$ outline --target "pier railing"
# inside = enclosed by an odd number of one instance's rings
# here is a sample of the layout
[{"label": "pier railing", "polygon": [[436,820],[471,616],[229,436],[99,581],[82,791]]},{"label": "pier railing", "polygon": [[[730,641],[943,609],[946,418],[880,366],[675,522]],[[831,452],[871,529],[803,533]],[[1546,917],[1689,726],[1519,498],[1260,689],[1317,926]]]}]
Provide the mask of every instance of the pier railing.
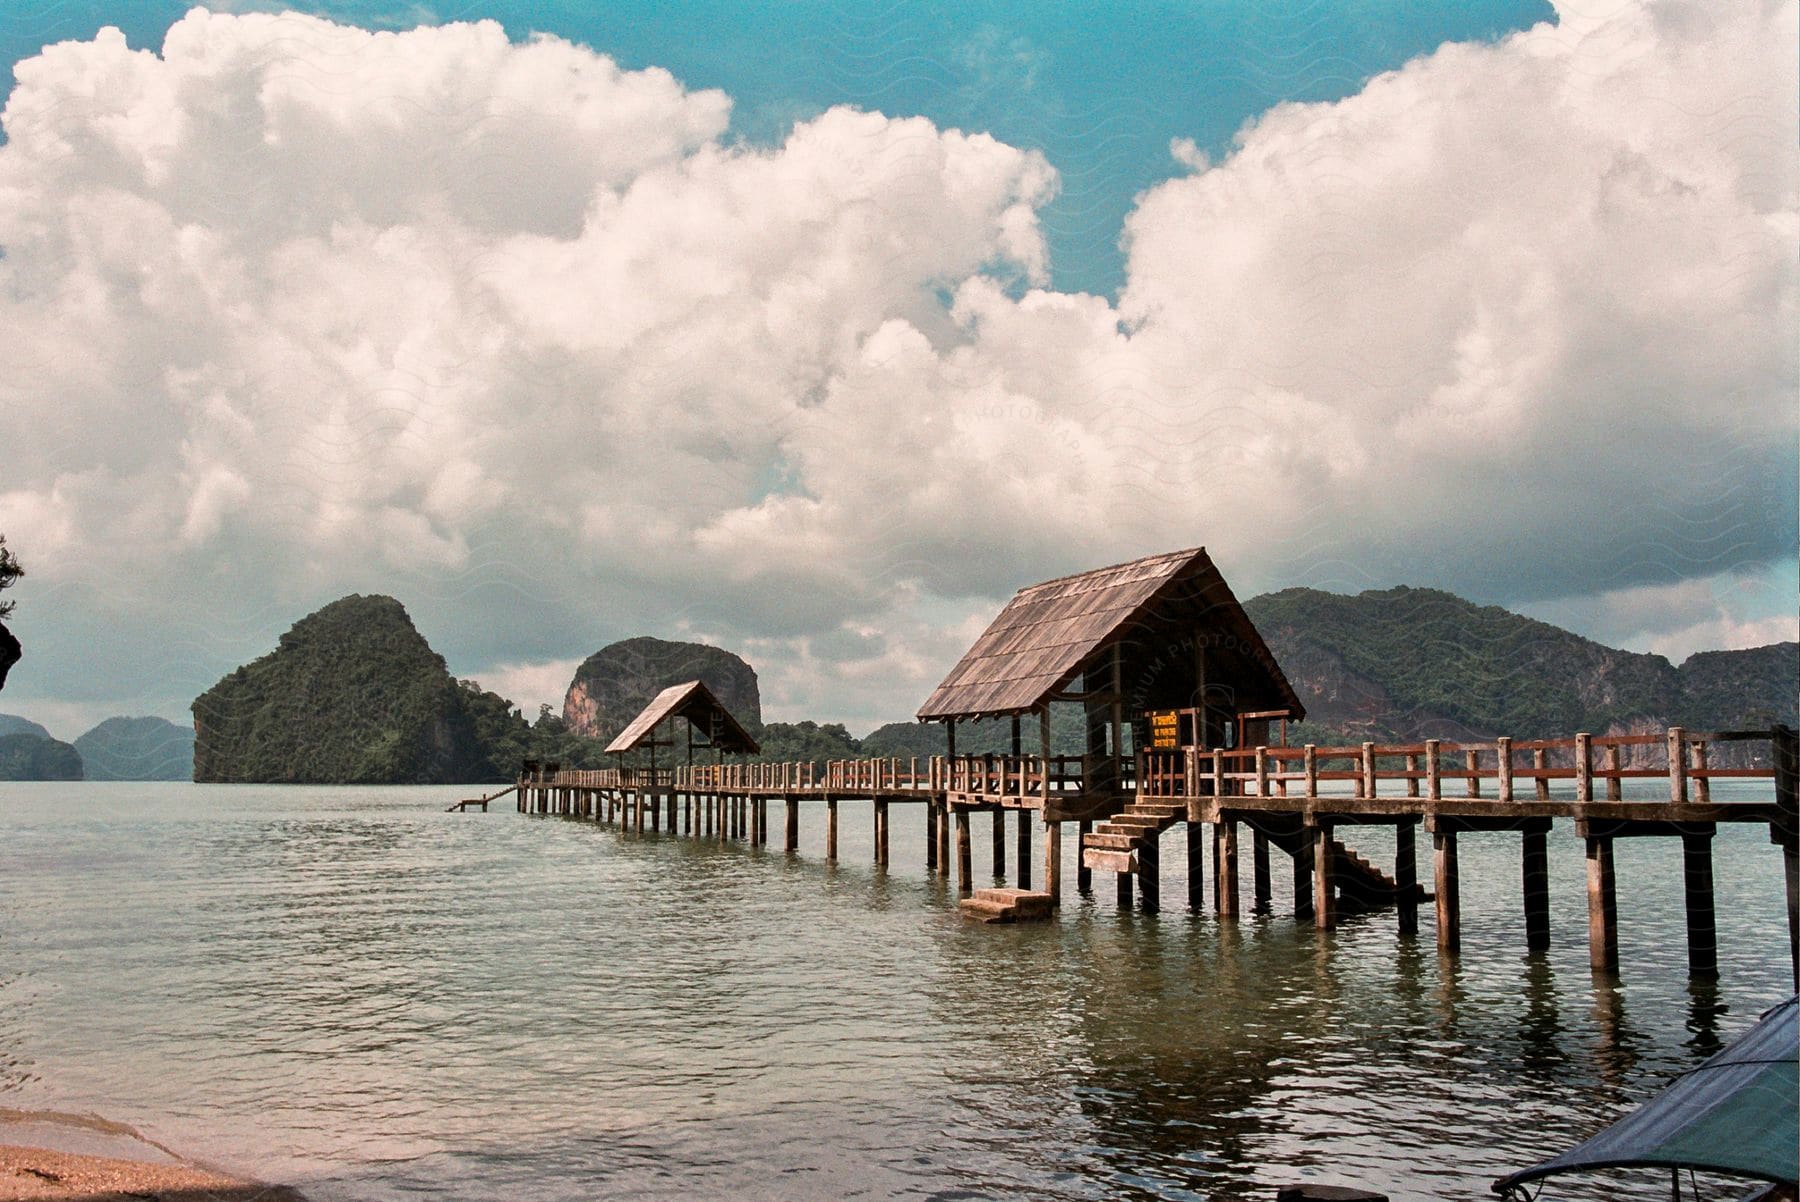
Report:
[{"label": "pier railing", "polygon": [[[1592,736],[1584,733],[1561,739],[1519,740],[1503,737],[1487,742],[1425,741],[1413,744],[1192,749],[1137,753],[1140,794],[1153,797],[1349,797],[1355,800],[1402,797],[1442,800],[1459,790],[1461,797],[1509,802],[1536,800],[1622,800],[1627,780],[1667,779],[1670,802],[1708,804],[1714,780],[1774,780],[1779,739],[1793,739],[1792,733],[1775,730],[1696,732],[1673,726],[1663,733]],[[1711,761],[1719,745],[1745,745],[1766,751],[1759,766],[1715,766]]]}]

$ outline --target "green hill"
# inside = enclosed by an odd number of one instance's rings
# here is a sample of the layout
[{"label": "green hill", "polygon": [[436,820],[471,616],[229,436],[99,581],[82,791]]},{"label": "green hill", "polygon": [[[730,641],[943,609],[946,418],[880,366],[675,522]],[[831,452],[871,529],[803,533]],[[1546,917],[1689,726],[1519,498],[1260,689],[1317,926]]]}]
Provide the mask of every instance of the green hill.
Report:
[{"label": "green hill", "polygon": [[89,780],[193,780],[195,732],[191,727],[181,726],[158,717],[113,717],[102,722],[75,740],[73,745],[80,754]]},{"label": "green hill", "polygon": [[1749,650],[1699,653],[1678,668],[1662,656],[1614,649],[1548,624],[1435,590],[1400,588],[1346,595],[1297,588],[1253,598],[1245,607],[1308,708],[1308,723],[1290,732],[1291,741],[1404,741],[1428,737],[1480,739],[1503,733],[1522,738],[1653,729],[1672,724],[1710,730],[1796,719],[1796,679],[1800,679],[1800,645],[1785,643]]},{"label": "green hill", "polygon": [[194,780],[212,782],[375,783],[449,783],[511,779],[527,737],[525,725],[505,700],[453,680],[444,661],[416,630],[402,605],[391,597],[351,595],[307,616],[281,637],[276,651],[232,672],[192,703],[195,719]]},{"label": "green hill", "polygon": [[27,734],[44,739],[52,738],[49,731],[40,724],[20,716],[8,714],[0,714],[0,736],[16,734]]},{"label": "green hill", "polygon": [[9,781],[65,780],[78,781],[83,779],[83,765],[80,755],[72,745],[54,739],[23,732],[0,735],[0,780]]},{"label": "green hill", "polygon": [[569,733],[609,742],[664,688],[698,679],[704,682],[722,704],[753,734],[763,725],[757,674],[744,659],[728,651],[705,644],[636,637],[613,643],[592,654],[579,666],[566,693],[562,717]]}]

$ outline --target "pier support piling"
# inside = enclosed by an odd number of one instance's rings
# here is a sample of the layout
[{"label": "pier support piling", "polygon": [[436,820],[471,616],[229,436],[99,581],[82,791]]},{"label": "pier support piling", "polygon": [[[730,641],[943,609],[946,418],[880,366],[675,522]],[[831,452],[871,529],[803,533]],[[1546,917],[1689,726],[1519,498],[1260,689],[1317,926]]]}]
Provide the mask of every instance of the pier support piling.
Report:
[{"label": "pier support piling", "polygon": [[1314,896],[1313,911],[1314,927],[1319,930],[1328,930],[1335,926],[1335,857],[1333,851],[1333,831],[1329,825],[1321,824],[1315,828],[1312,840],[1314,855]]},{"label": "pier support piling", "polygon": [[1545,829],[1527,829],[1522,836],[1522,878],[1527,950],[1535,953],[1548,951],[1550,944],[1550,924],[1549,913],[1547,823]]},{"label": "pier support piling", "polygon": [[1293,858],[1293,902],[1296,921],[1308,921],[1314,918],[1314,894],[1312,878],[1316,853],[1311,841],[1317,834],[1316,828],[1303,827],[1300,846]]},{"label": "pier support piling", "polygon": [[1029,813],[1022,809],[1017,815],[1016,843],[1017,887],[1021,889],[1030,889],[1032,885],[1032,854],[1031,823]]},{"label": "pier support piling", "polygon": [[[889,803],[886,799],[878,798],[874,800],[875,846],[875,864],[884,869],[889,866]],[[965,880],[968,875],[965,871]]]},{"label": "pier support piling", "polygon": [[957,880],[957,888],[960,896],[971,896],[973,889],[969,821],[968,809],[959,807],[954,810],[955,830],[955,845]]},{"label": "pier support piling", "polygon": [[838,805],[836,797],[827,797],[826,802],[827,817],[826,830],[826,861],[836,862],[838,855]]},{"label": "pier support piling", "polygon": [[1614,871],[1612,837],[1608,835],[1597,836],[1590,833],[1585,839],[1589,920],[1590,966],[1597,971],[1615,973],[1618,966],[1616,891]]},{"label": "pier support piling", "polygon": [[[1044,891],[1050,895],[1052,906],[1060,906],[1061,894],[1061,864],[1062,860],[1061,845],[1061,822],[1047,820],[1045,824],[1044,843]],[[1020,819],[1022,826],[1027,820],[1025,814],[1021,812]],[[1023,874],[1021,888],[1029,888],[1023,881]]]},{"label": "pier support piling", "polygon": [[1205,905],[1204,842],[1204,824],[1189,819],[1185,824],[1185,841],[1188,905],[1189,912],[1197,914],[1204,912]]},{"label": "pier support piling", "polygon": [[1454,954],[1460,949],[1460,909],[1457,835],[1455,830],[1433,830],[1434,888],[1436,896],[1436,915],[1437,945],[1440,952]]},{"label": "pier support piling", "polygon": [[1404,936],[1415,936],[1418,929],[1418,898],[1415,824],[1410,821],[1402,821],[1395,825],[1395,868],[1397,923],[1398,933]]},{"label": "pier support piling", "polygon": [[1116,908],[1122,912],[1131,910],[1133,903],[1133,891],[1132,874],[1128,872],[1117,872],[1115,878]]},{"label": "pier support piling", "polygon": [[1220,853],[1219,862],[1216,872],[1217,901],[1216,910],[1220,918],[1237,917],[1239,910],[1239,888],[1238,833],[1236,821],[1224,820],[1217,825]]},{"label": "pier support piling", "polygon": [[1140,846],[1137,855],[1138,868],[1137,875],[1140,908],[1147,913],[1157,912],[1160,907],[1160,840],[1158,835],[1152,831]]},{"label": "pier support piling", "polygon": [[[1082,896],[1090,896],[1092,891],[1092,873],[1078,853],[1076,881],[1078,894]],[[1092,821],[1082,819],[1078,824],[1078,850],[1085,845],[1086,837],[1092,830]]]},{"label": "pier support piling", "polygon": [[939,819],[939,807],[935,798],[929,798],[926,803],[925,816],[925,840],[924,857],[928,875],[934,875],[937,868],[937,826]]},{"label": "pier support piling", "polygon": [[1257,914],[1269,914],[1272,909],[1272,885],[1268,836],[1260,830],[1253,830],[1252,839],[1253,881],[1253,912]]},{"label": "pier support piling", "polygon": [[790,795],[785,798],[785,852],[794,853],[799,850],[799,801],[797,797]]},{"label": "pier support piling", "polygon": [[1716,978],[1718,974],[1712,852],[1712,828],[1695,831],[1684,831],[1682,835],[1689,973],[1691,977]]},{"label": "pier support piling", "polygon": [[1004,809],[996,806],[992,812],[991,842],[992,864],[992,873],[997,883],[1003,884],[1006,877],[1006,815]]}]

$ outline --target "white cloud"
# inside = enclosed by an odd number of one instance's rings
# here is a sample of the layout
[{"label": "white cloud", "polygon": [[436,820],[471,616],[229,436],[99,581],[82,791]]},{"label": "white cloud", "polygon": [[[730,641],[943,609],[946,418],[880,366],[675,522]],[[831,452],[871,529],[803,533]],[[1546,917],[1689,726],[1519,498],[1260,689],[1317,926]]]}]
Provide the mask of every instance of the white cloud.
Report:
[{"label": "white cloud", "polygon": [[[1143,195],[1126,228],[1127,283],[1118,301],[1044,291],[1046,254],[1036,215],[1057,184],[1041,156],[924,121],[831,109],[771,149],[725,143],[729,99],[549,38],[513,46],[491,22],[378,35],[300,15],[188,15],[152,54],[108,31],[19,63],[0,152],[0,320],[11,358],[0,383],[0,528],[65,610],[141,648],[182,647],[199,688],[315,604],[352,589],[400,594],[457,670],[532,691],[608,637],[699,630],[759,662],[776,716],[904,717],[959,649],[960,630],[1021,582],[1138,553],[1205,541],[1242,592],[1289,583],[1438,585],[1512,602],[1676,582],[1792,555],[1795,521],[1795,5],[1790,4],[1618,6],[1485,45],[1448,45],[1337,103],[1277,106],[1215,164],[1178,138],[1169,179]],[[47,651],[90,641],[39,632]]]}]

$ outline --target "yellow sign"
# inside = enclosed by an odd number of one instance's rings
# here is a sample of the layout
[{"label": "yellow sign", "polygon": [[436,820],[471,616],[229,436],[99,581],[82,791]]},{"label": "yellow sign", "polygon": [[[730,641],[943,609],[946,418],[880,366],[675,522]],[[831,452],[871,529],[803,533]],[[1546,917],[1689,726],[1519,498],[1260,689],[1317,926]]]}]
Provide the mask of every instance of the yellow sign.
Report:
[{"label": "yellow sign", "polygon": [[1179,712],[1172,710],[1149,711],[1150,745],[1153,750],[1171,750],[1179,748]]}]

